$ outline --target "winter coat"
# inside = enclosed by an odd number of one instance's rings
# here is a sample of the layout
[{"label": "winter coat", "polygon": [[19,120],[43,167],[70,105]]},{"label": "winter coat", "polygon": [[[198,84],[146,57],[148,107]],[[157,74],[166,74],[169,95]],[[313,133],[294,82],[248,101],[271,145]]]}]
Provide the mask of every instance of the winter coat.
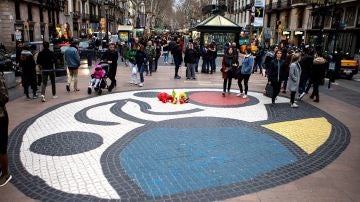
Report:
[{"label": "winter coat", "polygon": [[191,63],[189,64],[195,64],[197,62],[198,54],[199,54],[195,49],[191,49],[187,48],[185,51],[185,52],[184,60],[185,64]]},{"label": "winter coat", "polygon": [[304,55],[306,56],[302,57],[301,61],[299,62],[301,67],[302,77],[307,78],[311,75],[310,74],[312,68],[314,57],[309,55]]},{"label": "winter coat", "polygon": [[101,67],[97,67],[93,73],[94,78],[99,79],[100,79],[105,76],[105,72]]},{"label": "winter coat", "polygon": [[313,82],[318,84],[322,84],[321,83],[325,76],[326,65],[328,64],[326,60],[322,57],[316,57],[315,59],[314,57],[312,68],[310,73],[310,77]]},{"label": "winter coat", "polygon": [[145,49],[145,52],[147,56],[149,61],[153,61],[153,59],[154,59],[156,55],[155,48],[151,46],[147,46]]},{"label": "winter coat", "polygon": [[248,55],[246,55],[242,63],[241,72],[241,74],[251,74],[253,65],[254,65],[254,59],[252,55],[250,54]]},{"label": "winter coat", "polygon": [[109,64],[110,68],[109,72],[110,71],[114,71],[117,67],[118,56],[118,52],[116,51],[113,52],[109,50],[105,52],[102,58],[102,60],[107,61],[105,62],[110,61],[111,61],[111,64]]},{"label": "winter coat", "polygon": [[136,63],[138,67],[143,66],[146,62],[147,64],[147,56],[145,52],[138,50],[135,57]]},{"label": "winter coat", "polygon": [[39,66],[40,64],[40,69],[43,71],[48,71],[53,70],[53,66],[55,62],[55,57],[53,52],[48,49],[44,49],[38,54],[36,62]]},{"label": "winter coat", "polygon": [[172,53],[174,60],[179,61],[177,62],[182,62],[183,58],[182,60],[182,52],[179,44],[176,44],[172,49],[171,53]]},{"label": "winter coat", "polygon": [[297,92],[299,85],[301,73],[301,67],[299,63],[297,62],[295,63],[291,63],[290,66],[289,75],[287,85],[288,90],[292,91],[293,92]]},{"label": "winter coat", "polygon": [[276,58],[272,60],[269,65],[269,69],[267,69],[268,79],[269,77],[270,81],[274,81],[278,82],[280,81],[284,81],[286,76],[285,62],[282,60],[277,60]]}]

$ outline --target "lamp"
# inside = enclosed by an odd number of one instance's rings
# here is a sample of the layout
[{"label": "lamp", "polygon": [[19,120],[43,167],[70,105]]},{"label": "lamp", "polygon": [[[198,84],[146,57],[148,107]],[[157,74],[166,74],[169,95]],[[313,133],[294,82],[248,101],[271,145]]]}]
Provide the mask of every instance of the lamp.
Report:
[{"label": "lamp", "polygon": [[106,27],[106,31],[105,35],[106,39],[106,43],[108,46],[109,41],[108,30],[108,12],[110,8],[110,4],[109,0],[104,0],[103,2],[103,6],[105,11]]}]

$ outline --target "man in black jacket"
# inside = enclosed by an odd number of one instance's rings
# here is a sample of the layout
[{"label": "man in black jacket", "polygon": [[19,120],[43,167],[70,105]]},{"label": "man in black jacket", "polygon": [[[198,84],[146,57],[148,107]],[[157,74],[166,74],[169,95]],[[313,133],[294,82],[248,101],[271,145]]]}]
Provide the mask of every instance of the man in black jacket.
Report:
[{"label": "man in black jacket", "polygon": [[175,74],[174,79],[181,79],[181,78],[178,74],[179,69],[182,62],[183,61],[181,48],[179,44],[180,40],[181,39],[177,39],[177,42],[175,46],[171,49],[171,53],[173,56],[174,61],[175,65]]},{"label": "man in black jacket", "polygon": [[43,42],[43,50],[38,54],[37,59],[37,63],[39,66],[39,68],[42,73],[42,78],[41,97],[41,101],[43,102],[47,101],[45,99],[45,94],[48,78],[49,76],[51,82],[52,88],[52,92],[53,98],[57,98],[56,94],[55,75],[55,70],[54,65],[56,60],[53,52],[49,50],[49,42]]}]

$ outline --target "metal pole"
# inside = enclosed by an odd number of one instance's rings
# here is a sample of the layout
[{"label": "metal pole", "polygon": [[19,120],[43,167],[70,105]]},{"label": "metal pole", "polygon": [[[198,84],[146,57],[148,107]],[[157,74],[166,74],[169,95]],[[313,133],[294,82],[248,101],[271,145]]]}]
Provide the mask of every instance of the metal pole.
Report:
[{"label": "metal pole", "polygon": [[105,34],[106,37],[107,47],[109,43],[109,39],[108,30],[109,29],[108,26],[109,26],[108,23],[109,23],[108,20],[108,12],[106,9],[105,13],[106,11],[106,36]]}]

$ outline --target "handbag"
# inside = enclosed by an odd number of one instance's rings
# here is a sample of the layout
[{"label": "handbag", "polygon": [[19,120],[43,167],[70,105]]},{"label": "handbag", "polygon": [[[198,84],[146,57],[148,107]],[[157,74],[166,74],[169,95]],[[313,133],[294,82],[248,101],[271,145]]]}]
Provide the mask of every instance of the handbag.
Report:
[{"label": "handbag", "polygon": [[265,90],[264,95],[268,97],[272,98],[273,94],[273,86],[268,82],[265,87]]}]

